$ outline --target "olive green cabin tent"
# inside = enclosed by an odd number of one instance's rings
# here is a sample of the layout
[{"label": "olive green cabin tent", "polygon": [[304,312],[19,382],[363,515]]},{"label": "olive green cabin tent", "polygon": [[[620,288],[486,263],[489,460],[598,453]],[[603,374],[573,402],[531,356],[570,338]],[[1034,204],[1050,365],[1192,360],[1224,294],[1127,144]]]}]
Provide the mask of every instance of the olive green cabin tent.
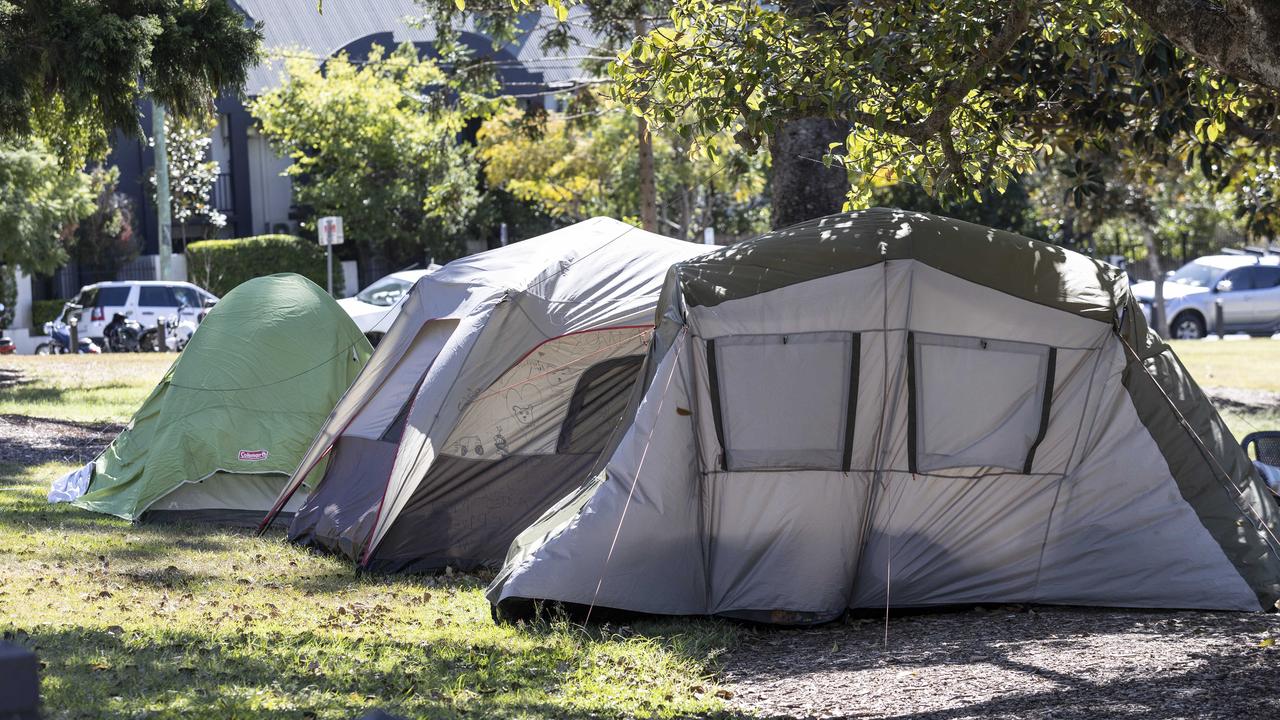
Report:
[{"label": "olive green cabin tent", "polygon": [[499,611],[526,611],[541,601],[675,615],[708,614],[786,623],[830,621],[850,609],[1020,602],[1157,608],[1272,609],[1280,597],[1280,512],[1227,427],[1167,344],[1150,330],[1121,270],[1066,249],[944,217],[875,209],[814,220],[679,263],[668,276],[640,397],[602,465],[516,539],[488,595]]},{"label": "olive green cabin tent", "polygon": [[[49,500],[70,499],[79,507],[132,520],[195,520],[252,525],[268,510],[342,394],[364,366],[373,349],[347,314],[318,286],[297,274],[280,274],[249,280],[234,289],[210,311],[189,343],[119,436],[89,466],[57,482]],[[87,491],[75,498],[75,475],[88,480]]]}]

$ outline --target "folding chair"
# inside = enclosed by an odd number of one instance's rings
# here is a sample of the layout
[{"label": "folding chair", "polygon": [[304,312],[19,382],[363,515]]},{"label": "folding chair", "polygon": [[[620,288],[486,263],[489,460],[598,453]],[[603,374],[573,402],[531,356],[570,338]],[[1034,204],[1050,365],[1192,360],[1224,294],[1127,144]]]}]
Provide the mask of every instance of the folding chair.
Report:
[{"label": "folding chair", "polygon": [[1259,431],[1247,435],[1241,443],[1246,453],[1250,458],[1269,465],[1280,467],[1280,431]]}]

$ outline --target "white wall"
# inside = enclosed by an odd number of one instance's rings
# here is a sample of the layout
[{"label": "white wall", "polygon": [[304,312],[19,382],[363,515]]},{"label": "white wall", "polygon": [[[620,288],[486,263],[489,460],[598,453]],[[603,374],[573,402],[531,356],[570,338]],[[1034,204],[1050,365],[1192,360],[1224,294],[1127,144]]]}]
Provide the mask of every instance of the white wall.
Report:
[{"label": "white wall", "polygon": [[348,261],[341,261],[341,275],[343,279],[344,296],[349,297],[353,296],[361,289],[359,285],[358,266],[357,261],[346,260]]},{"label": "white wall", "polygon": [[252,212],[252,230],[254,234],[266,234],[274,232],[277,225],[287,225],[291,228],[296,227],[288,217],[292,199],[291,180],[281,174],[291,164],[289,160],[276,156],[263,136],[251,128],[248,137],[248,164]]},{"label": "white wall", "polygon": [[33,296],[32,295],[32,281],[31,276],[25,273],[19,268],[16,273],[17,283],[17,295],[15,307],[13,329],[21,329],[30,327]]}]

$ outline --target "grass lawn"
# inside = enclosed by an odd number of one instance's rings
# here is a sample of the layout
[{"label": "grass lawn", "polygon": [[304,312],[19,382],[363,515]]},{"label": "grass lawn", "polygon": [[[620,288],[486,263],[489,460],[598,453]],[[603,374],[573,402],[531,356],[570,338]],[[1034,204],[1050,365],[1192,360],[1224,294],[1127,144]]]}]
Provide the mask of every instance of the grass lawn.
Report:
[{"label": "grass lawn", "polygon": [[[62,464],[0,466],[0,632],[35,649],[42,662],[44,710],[48,718],[206,717],[211,718],[356,718],[371,706],[411,717],[493,716],[543,718],[720,715],[723,702],[711,677],[717,654],[745,630],[724,622],[647,622],[586,630],[566,622],[519,626],[493,624],[482,594],[486,578],[464,575],[449,577],[359,576],[347,563],[292,546],[278,533],[259,539],[246,532],[203,526],[138,525],[43,501],[49,480],[71,468]],[[124,422],[166,369],[173,356],[11,357],[0,361],[0,412],[101,422]],[[33,381],[7,387],[17,369]]]},{"label": "grass lawn", "polygon": [[[151,391],[177,356],[166,353],[143,353],[126,355],[0,356],[0,414],[14,414],[86,422],[126,422]],[[24,375],[29,381],[10,386],[15,373]]]},{"label": "grass lawn", "polygon": [[[1174,341],[1170,343],[1179,357],[1202,387],[1224,387],[1280,393],[1280,341],[1268,339],[1245,340],[1210,341]],[[1257,430],[1280,430],[1280,406],[1264,410],[1248,410],[1232,407],[1219,407],[1220,414],[1237,439]]]},{"label": "grass lawn", "polygon": [[1226,387],[1280,392],[1280,341],[1268,339],[1251,339],[1247,340],[1203,341],[1173,341],[1169,343],[1200,385],[1207,387]]}]

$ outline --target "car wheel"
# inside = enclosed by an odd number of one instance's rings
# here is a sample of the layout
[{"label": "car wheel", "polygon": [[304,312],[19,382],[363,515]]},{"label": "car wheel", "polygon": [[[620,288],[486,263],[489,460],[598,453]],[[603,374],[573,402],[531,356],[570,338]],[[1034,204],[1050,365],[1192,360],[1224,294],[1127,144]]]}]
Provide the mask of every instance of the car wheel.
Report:
[{"label": "car wheel", "polygon": [[1176,317],[1170,326],[1172,338],[1181,340],[1194,339],[1200,339],[1206,336],[1205,322],[1198,316],[1192,313],[1183,313]]}]

